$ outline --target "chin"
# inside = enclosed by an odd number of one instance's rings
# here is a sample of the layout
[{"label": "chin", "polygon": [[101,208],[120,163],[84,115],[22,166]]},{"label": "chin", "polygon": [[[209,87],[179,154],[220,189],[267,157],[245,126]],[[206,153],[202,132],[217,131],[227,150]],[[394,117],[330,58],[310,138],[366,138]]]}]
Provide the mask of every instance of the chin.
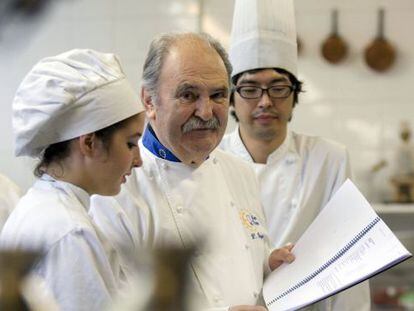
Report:
[{"label": "chin", "polygon": [[191,149],[193,153],[204,154],[207,156],[216,148],[218,144],[214,143],[208,144],[193,145],[190,147],[190,151]]},{"label": "chin", "polygon": [[106,196],[116,196],[121,190],[121,186],[116,187],[111,189],[106,189],[100,193],[99,194],[99,195]]}]

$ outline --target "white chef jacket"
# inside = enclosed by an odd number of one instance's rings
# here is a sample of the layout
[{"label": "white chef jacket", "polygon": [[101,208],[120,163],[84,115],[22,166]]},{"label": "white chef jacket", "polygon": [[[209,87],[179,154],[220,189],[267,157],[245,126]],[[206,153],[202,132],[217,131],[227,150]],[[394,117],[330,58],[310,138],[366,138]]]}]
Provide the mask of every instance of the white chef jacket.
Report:
[{"label": "white chef jacket", "polygon": [[11,181],[11,180],[4,176],[0,174],[0,232],[9,215],[16,205],[21,196],[21,192],[18,186]]},{"label": "white chef jacket", "polygon": [[[349,159],[345,146],[321,138],[303,135],[288,131],[287,136],[282,145],[269,156],[266,164],[254,163],[252,158],[242,141],[237,128],[233,133],[225,135],[220,145],[222,149],[240,157],[250,163],[254,169],[259,180],[262,203],[269,228],[269,235],[274,247],[280,247],[289,242],[295,243],[307,228],[336,191],[351,174]],[[318,310],[370,310],[370,297],[368,281],[339,294],[332,299],[328,299],[310,308]]]},{"label": "white chef jacket", "polygon": [[90,213],[99,227],[114,244],[125,244],[125,240],[133,247],[145,245],[186,247],[200,242],[200,238],[204,238],[205,247],[199,250],[192,265],[192,281],[199,294],[205,298],[209,307],[215,310],[227,310],[228,306],[244,304],[255,305],[258,301],[261,291],[264,274],[268,269],[269,243],[259,196],[257,180],[251,168],[238,158],[218,150],[212,152],[207,160],[196,169],[182,163],[166,160],[156,156],[139,142],[143,163],[142,167],[135,169],[120,193],[115,200],[107,197],[93,196]]},{"label": "white chef jacket", "polygon": [[116,255],[98,234],[87,213],[89,206],[90,197],[84,190],[72,184],[55,180],[44,174],[23,197],[6,222],[0,237],[0,248],[42,249],[45,255],[34,268],[34,273],[44,279],[46,286],[52,294],[61,310],[104,310],[110,302],[120,283],[122,273]]}]

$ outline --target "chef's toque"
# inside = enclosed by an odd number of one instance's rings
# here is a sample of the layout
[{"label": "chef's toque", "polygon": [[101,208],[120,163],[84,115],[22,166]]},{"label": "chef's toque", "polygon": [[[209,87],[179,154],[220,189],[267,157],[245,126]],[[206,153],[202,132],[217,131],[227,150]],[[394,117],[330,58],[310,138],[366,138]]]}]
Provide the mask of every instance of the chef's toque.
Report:
[{"label": "chef's toque", "polygon": [[127,80],[116,55],[102,53],[92,50],[75,49],[59,55],[45,58],[38,62],[26,76],[18,88],[13,103],[13,127],[15,135],[15,155],[20,156],[25,155],[38,158],[49,145],[68,140],[102,129],[144,111],[143,106]]},{"label": "chef's toque", "polygon": [[280,68],[286,70],[297,77],[297,40],[295,20],[293,0],[236,0],[235,5],[231,35],[229,56],[233,67],[232,77],[238,74],[252,69],[271,68]]}]

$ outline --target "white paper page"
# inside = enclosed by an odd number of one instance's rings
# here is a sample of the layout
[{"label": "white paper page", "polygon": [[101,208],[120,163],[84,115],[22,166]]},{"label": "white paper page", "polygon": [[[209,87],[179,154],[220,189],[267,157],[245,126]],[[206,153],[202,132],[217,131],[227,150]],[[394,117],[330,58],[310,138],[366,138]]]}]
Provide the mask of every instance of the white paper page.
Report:
[{"label": "white paper page", "polygon": [[298,241],[293,249],[296,259],[293,263],[283,265],[275,271],[266,279],[263,290],[263,294],[269,310],[288,310],[297,308],[319,300],[353,284],[366,277],[372,275],[378,270],[400,258],[409,256],[409,252],[405,249],[394,235],[376,214],[365,199],[352,182],[348,180],[338,191]]}]

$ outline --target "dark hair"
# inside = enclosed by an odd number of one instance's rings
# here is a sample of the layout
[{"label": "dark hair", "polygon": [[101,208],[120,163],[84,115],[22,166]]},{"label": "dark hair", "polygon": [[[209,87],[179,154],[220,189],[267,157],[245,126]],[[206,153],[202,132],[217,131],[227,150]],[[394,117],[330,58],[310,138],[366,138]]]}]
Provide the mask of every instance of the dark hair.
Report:
[{"label": "dark hair", "polygon": [[[34,175],[37,177],[41,177],[45,172],[47,168],[50,164],[54,162],[58,162],[64,159],[69,156],[70,152],[70,143],[74,140],[72,139],[60,142],[49,145],[45,150],[39,162],[36,166],[34,170]],[[100,139],[104,147],[108,152],[111,140],[116,131],[124,127],[129,120],[131,117],[123,120],[102,129],[95,132],[96,137]]]},{"label": "dark hair", "polygon": [[[291,83],[294,88],[293,107],[295,107],[297,103],[298,105],[299,99],[299,93],[303,92],[303,82],[298,80],[295,76],[288,71],[280,68],[272,68],[278,73],[287,75]],[[232,82],[234,86],[238,83],[237,82],[242,75],[246,73],[249,73],[253,74],[260,71],[266,69],[264,68],[257,68],[259,69],[255,69],[242,72],[236,75],[232,78]],[[230,105],[234,106],[234,94],[235,90],[233,86],[232,91],[230,97]],[[237,116],[234,110],[231,110],[230,113],[234,118],[237,122],[238,120]]]}]

